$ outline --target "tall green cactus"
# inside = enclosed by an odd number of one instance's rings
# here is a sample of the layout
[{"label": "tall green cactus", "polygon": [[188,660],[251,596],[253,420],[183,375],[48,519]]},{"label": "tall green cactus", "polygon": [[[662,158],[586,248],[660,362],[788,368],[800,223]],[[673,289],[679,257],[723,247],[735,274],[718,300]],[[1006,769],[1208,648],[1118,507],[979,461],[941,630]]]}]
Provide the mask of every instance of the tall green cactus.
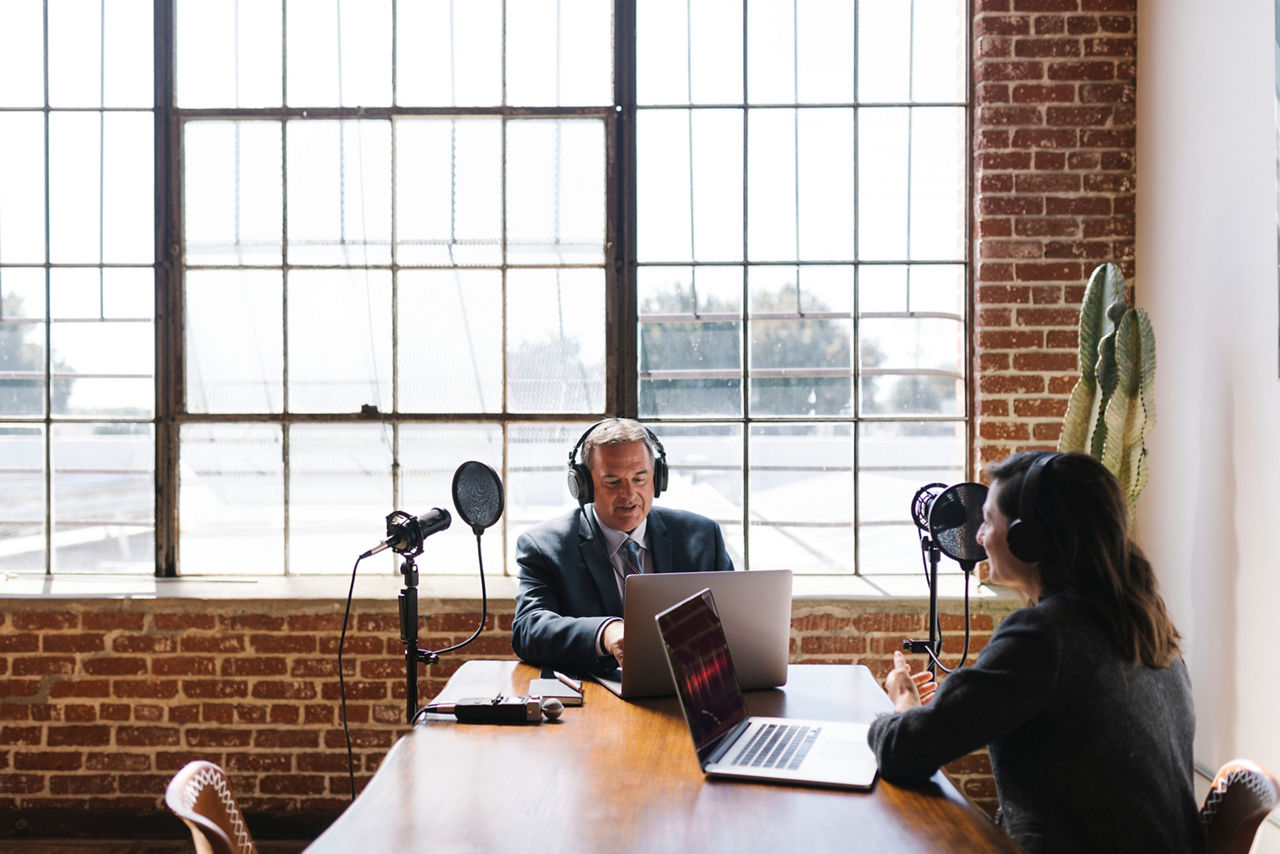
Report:
[{"label": "tall green cactus", "polygon": [[1098,459],[1117,477],[1127,497],[1131,514],[1148,477],[1145,437],[1156,420],[1152,386],[1156,363],[1155,338],[1149,317],[1143,309],[1129,307],[1124,300],[1124,276],[1115,264],[1098,265],[1090,277],[1080,314],[1079,335],[1080,378],[1072,392],[1059,441],[1058,450],[1086,452]]}]

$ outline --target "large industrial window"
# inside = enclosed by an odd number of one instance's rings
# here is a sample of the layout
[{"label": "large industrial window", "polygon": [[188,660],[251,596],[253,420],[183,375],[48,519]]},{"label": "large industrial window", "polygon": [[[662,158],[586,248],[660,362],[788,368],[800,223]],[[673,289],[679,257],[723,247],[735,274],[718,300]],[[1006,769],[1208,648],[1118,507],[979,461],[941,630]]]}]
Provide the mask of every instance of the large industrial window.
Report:
[{"label": "large industrial window", "polygon": [[[506,514],[483,540],[488,567],[505,565],[523,528],[573,506],[563,480],[568,451],[587,425],[612,414],[638,415],[660,435],[670,458],[671,484],[661,500],[720,520],[738,566],[836,574],[919,571],[908,503],[921,482],[962,478],[967,449],[966,4],[961,0],[461,0],[417,3],[389,0],[11,0],[0,7],[0,410],[0,569],[198,575],[347,573],[355,556],[381,539],[387,512],[449,506],[452,472],[469,458],[492,464],[506,484]],[[474,537],[460,523],[429,541],[424,572],[474,572]]]}]

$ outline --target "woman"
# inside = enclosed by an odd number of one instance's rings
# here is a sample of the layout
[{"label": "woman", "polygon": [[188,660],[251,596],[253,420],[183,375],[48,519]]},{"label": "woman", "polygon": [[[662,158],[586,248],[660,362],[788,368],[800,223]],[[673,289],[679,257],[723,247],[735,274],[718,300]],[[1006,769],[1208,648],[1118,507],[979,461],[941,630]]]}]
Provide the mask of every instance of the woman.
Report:
[{"label": "woman", "polygon": [[1187,669],[1179,654],[1179,637],[1159,596],[1151,566],[1128,535],[1126,502],[1116,479],[1088,455],[1022,452],[988,468],[991,485],[978,538],[988,553],[991,581],[1020,590],[1032,604],[1005,617],[972,667],[957,670],[936,687],[927,674],[912,675],[901,652],[884,684],[898,712],[875,719],[868,736],[884,779],[897,783],[924,782],[940,765],[988,745],[1000,803],[998,821],[1025,852],[1199,851],[1204,848],[1192,783],[1194,719]]}]

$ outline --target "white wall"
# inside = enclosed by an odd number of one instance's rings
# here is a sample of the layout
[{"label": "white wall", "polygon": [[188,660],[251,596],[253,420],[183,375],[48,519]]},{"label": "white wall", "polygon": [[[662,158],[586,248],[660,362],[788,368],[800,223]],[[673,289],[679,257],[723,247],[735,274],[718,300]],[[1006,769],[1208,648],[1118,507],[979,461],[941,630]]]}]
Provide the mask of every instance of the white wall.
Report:
[{"label": "white wall", "polygon": [[[1137,303],[1150,311],[1157,337],[1156,401],[1158,421],[1150,437],[1151,481],[1140,502],[1139,536],[1160,573],[1163,592],[1184,637],[1197,708],[1196,762],[1213,769],[1229,759],[1246,755],[1280,773],[1280,560],[1280,384],[1278,380],[1277,231],[1273,0],[1139,0],[1138,79]],[[1280,851],[1280,829],[1266,823],[1254,851]]]}]

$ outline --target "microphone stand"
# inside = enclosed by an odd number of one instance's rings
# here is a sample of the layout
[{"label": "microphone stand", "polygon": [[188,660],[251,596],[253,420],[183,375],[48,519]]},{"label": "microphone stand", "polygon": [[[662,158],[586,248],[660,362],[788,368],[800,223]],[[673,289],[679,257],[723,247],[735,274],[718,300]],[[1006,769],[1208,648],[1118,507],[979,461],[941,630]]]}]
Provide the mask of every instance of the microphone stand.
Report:
[{"label": "microphone stand", "polygon": [[903,650],[915,654],[931,652],[927,669],[933,677],[937,676],[937,659],[941,652],[941,639],[938,634],[938,614],[937,587],[940,552],[937,542],[926,533],[921,533],[921,547],[927,554],[929,567],[928,578],[930,595],[928,620],[929,636],[927,641],[909,639],[903,641]]},{"label": "microphone stand", "polygon": [[430,665],[438,663],[438,655],[434,652],[418,648],[418,590],[419,574],[412,556],[406,556],[400,571],[405,579],[405,586],[398,598],[402,642],[405,646],[407,722],[412,726],[418,710],[418,663]]}]

